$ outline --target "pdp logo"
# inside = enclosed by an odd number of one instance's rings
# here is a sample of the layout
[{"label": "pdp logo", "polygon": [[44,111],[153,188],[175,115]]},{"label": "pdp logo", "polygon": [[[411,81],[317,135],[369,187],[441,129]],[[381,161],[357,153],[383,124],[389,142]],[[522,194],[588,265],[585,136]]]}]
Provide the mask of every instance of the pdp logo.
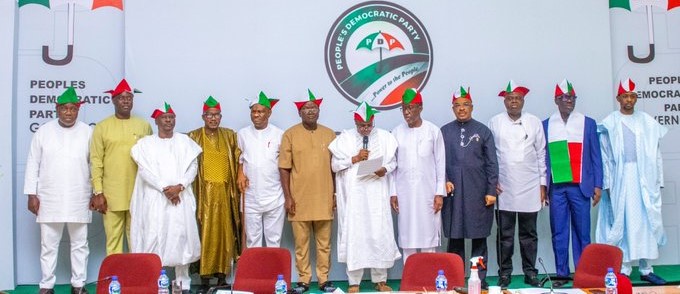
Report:
[{"label": "pdp logo", "polygon": [[432,45],[428,34],[421,22],[409,11],[403,7],[392,3],[381,1],[369,1],[354,6],[344,12],[333,24],[327,36],[325,47],[325,63],[328,74],[338,91],[351,102],[358,105],[362,100],[380,109],[391,109],[400,105],[402,93],[408,88],[422,89],[426,84],[432,69]]}]

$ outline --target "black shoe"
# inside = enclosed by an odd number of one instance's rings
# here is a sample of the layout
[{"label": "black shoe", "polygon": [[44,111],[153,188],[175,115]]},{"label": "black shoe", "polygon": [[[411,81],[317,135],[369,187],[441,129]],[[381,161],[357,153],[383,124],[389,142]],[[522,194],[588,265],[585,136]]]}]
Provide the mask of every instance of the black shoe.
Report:
[{"label": "black shoe", "polygon": [[89,293],[85,287],[73,287],[72,285],[71,290],[71,294],[89,294]]},{"label": "black shoe", "polygon": [[484,290],[488,290],[488,286],[489,286],[485,279],[482,279],[481,282],[481,288]]},{"label": "black shoe", "polygon": [[562,287],[570,281],[567,280],[553,280],[552,284],[553,288],[560,288]]},{"label": "black shoe", "polygon": [[294,286],[291,290],[291,292],[296,293],[303,293],[308,291],[309,289],[309,284],[302,282],[297,282],[295,288]]},{"label": "black shoe", "polygon": [[193,293],[189,290],[182,290],[181,293],[184,294],[191,294]]},{"label": "black shoe", "polygon": [[53,289],[52,289],[43,288],[39,289],[39,294],[53,294],[55,293]]},{"label": "black shoe", "polygon": [[331,281],[327,281],[325,282],[319,286],[319,290],[320,290],[325,293],[329,293],[335,291],[336,289],[336,288]]},{"label": "black shoe", "polygon": [[201,285],[196,292],[196,294],[206,294],[210,290],[210,286],[208,285]]},{"label": "black shoe", "polygon": [[534,287],[542,287],[542,283],[539,280],[536,275],[525,275],[524,279],[524,283],[528,285],[530,285]]},{"label": "black shoe", "polygon": [[500,276],[498,281],[497,286],[501,287],[501,289],[507,289],[511,281],[509,276]]},{"label": "black shoe", "polygon": [[664,279],[657,275],[652,272],[647,275],[641,275],[640,278],[641,280],[646,281],[654,285],[665,285],[666,283],[666,281]]}]

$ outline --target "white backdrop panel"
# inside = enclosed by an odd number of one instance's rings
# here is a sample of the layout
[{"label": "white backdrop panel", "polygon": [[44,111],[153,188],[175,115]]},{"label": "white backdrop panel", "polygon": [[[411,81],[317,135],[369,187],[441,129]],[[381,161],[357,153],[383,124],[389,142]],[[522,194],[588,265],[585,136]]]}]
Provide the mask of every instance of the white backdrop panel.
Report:
[{"label": "white backdrop panel", "polygon": [[[336,130],[353,127],[350,112],[355,106],[341,96],[330,81],[324,66],[324,42],[332,24],[343,12],[359,1],[293,1],[279,2],[267,1],[191,3],[172,3],[158,0],[129,3],[126,12],[126,75],[146,91],[136,101],[137,112],[147,114],[167,100],[178,113],[178,131],[188,131],[200,126],[201,103],[209,94],[232,106],[224,110],[223,125],[236,129],[249,125],[247,99],[253,99],[260,90],[282,100],[274,109],[272,122],[284,128],[300,121],[291,101],[306,99],[306,89],[311,88],[318,97],[324,97],[320,121]],[[433,72],[423,91],[425,102],[424,117],[441,126],[453,118],[450,108],[451,93],[461,84],[470,85],[476,106],[474,116],[483,122],[504,109],[497,95],[510,78],[528,86],[532,90],[527,99],[526,110],[544,118],[554,111],[553,96],[555,84],[567,77],[573,82],[579,95],[582,111],[599,120],[612,109],[611,101],[601,97],[611,97],[611,59],[609,41],[609,17],[607,3],[599,1],[483,1],[395,1],[415,14],[425,26],[432,40],[433,52]],[[539,217],[539,251],[549,267],[553,267],[548,215],[545,210]],[[390,129],[402,121],[399,110],[383,111],[376,121],[377,126]],[[344,265],[337,264],[334,252],[331,280],[346,279]],[[491,274],[496,272],[494,237],[490,237]],[[398,263],[390,273],[390,277],[400,277],[401,267]],[[291,235],[287,230],[284,244],[291,249]],[[521,269],[518,257],[514,269]]]}]

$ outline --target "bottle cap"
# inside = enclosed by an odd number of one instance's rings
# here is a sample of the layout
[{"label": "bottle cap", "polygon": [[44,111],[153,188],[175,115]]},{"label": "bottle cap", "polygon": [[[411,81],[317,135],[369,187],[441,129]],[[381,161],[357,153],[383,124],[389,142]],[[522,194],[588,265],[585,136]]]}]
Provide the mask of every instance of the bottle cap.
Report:
[{"label": "bottle cap", "polygon": [[117,281],[118,279],[119,278],[115,275],[114,274],[111,278],[112,281]]},{"label": "bottle cap", "polygon": [[278,280],[283,280],[284,277],[283,274],[278,274],[278,278],[277,276]]},{"label": "bottle cap", "polygon": [[444,274],[444,270],[440,269],[439,271],[438,269],[438,275],[443,275]]},{"label": "bottle cap", "polygon": [[161,273],[162,275],[166,274],[166,270],[165,269],[161,269]]},{"label": "bottle cap", "polygon": [[613,268],[611,267],[610,266],[607,270],[608,274],[610,272],[613,272]]}]

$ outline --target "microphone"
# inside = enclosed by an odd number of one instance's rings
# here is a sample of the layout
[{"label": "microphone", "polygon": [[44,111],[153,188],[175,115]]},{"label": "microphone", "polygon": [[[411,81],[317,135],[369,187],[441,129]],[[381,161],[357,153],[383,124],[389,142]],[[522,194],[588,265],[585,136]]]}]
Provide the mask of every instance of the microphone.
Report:
[{"label": "microphone", "polygon": [[[555,292],[554,290],[553,283],[550,276],[547,272],[546,268],[541,257],[540,258],[539,256],[538,261],[540,264],[546,275],[546,277],[548,280],[550,287],[550,291],[541,293],[542,294],[565,294],[567,293],[559,292]],[[542,279],[545,280],[545,279],[546,278]]]},{"label": "microphone", "polygon": [[78,292],[78,294],[82,294],[87,285],[97,284],[101,282],[107,281],[112,279],[112,276],[107,276],[101,279],[90,282],[83,285]]},{"label": "microphone", "polygon": [[367,151],[368,147],[368,143],[369,141],[368,136],[363,136],[363,149],[366,149]]}]

